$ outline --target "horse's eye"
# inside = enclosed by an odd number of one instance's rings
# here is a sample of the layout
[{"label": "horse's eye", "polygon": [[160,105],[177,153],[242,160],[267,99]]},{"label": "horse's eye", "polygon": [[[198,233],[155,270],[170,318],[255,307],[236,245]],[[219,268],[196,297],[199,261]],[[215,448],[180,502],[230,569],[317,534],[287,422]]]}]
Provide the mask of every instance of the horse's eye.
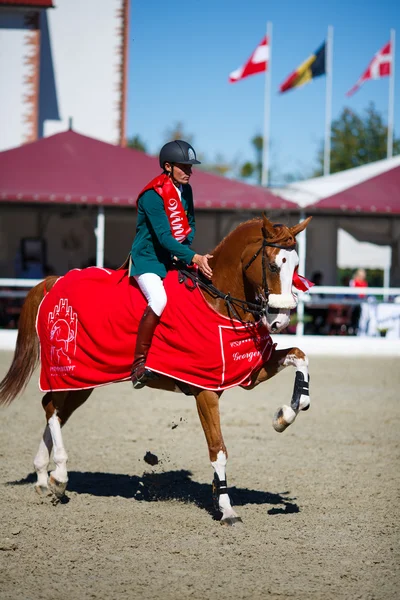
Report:
[{"label": "horse's eye", "polygon": [[270,263],[269,266],[270,271],[274,273],[279,273],[280,269],[278,265],[275,263]]}]

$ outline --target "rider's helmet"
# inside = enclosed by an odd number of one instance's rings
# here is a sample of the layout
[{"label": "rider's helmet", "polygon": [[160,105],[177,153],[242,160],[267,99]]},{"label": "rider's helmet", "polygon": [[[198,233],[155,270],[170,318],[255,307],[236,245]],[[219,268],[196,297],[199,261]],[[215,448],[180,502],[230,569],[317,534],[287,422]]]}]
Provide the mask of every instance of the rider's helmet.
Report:
[{"label": "rider's helmet", "polygon": [[202,164],[196,158],[196,154],[194,148],[188,143],[182,140],[176,140],[167,143],[162,147],[159,156],[160,167],[164,170],[164,166],[167,161],[171,164],[177,163],[186,164]]}]

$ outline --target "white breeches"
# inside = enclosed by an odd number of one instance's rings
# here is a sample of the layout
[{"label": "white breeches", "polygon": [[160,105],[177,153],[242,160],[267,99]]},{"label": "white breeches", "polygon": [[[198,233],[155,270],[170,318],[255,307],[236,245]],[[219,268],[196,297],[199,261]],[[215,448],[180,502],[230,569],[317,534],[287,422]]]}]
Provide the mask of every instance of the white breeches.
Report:
[{"label": "white breeches", "polygon": [[133,277],[137,282],[149,305],[157,316],[161,316],[167,302],[167,298],[162,279],[161,277],[153,273],[147,273]]}]

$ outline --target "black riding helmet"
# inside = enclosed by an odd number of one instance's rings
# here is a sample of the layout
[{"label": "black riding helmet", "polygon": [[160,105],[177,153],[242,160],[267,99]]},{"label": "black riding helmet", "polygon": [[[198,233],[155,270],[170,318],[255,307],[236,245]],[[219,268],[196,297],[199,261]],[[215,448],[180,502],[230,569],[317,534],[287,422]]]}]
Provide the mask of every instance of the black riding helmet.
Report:
[{"label": "black riding helmet", "polygon": [[167,143],[162,147],[159,156],[160,167],[164,170],[164,166],[166,162],[172,164],[176,163],[187,164],[202,164],[196,158],[196,154],[194,148],[188,143],[182,140],[175,140]]}]

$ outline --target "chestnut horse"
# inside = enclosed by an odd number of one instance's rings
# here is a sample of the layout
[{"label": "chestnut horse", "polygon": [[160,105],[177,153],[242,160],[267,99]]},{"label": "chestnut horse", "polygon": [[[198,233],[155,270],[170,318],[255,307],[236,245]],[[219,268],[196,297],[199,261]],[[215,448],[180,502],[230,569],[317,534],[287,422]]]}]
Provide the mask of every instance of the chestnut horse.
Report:
[{"label": "chestnut horse", "polygon": [[[264,216],[241,224],[224,239],[212,253],[213,257],[209,262],[213,270],[212,288],[202,286],[205,298],[214,309],[224,316],[238,318],[244,322],[250,322],[262,318],[270,333],[278,333],[289,325],[290,310],[296,306],[297,298],[292,292],[292,279],[298,263],[295,236],[308,225],[311,217],[292,227],[272,223]],[[61,429],[73,412],[87,400],[93,389],[47,392],[42,400],[47,422],[34,463],[37,476],[36,490],[42,494],[53,494],[57,498],[63,497],[68,482],[67,463],[67,454],[64,446]],[[19,321],[19,328],[14,357],[8,372],[0,384],[0,404],[9,404],[24,389],[39,361],[39,343],[35,328],[37,313],[44,294],[44,289],[51,289],[58,277],[51,276],[28,292]],[[219,399],[222,393],[193,387],[189,388],[196,400],[198,413],[206,438],[211,464],[214,470],[213,493],[216,508],[222,513],[221,523],[232,524],[241,520],[232,508],[226,481],[226,469],[228,454],[221,431],[219,408]],[[290,404],[278,409],[273,419],[273,426],[277,432],[282,432],[293,422],[300,410],[306,410],[309,406],[309,390],[308,360],[303,351],[295,347],[277,350],[275,346],[268,361],[253,372],[250,386],[244,389],[253,389],[288,366],[294,366],[296,370],[294,389]],[[161,375],[148,383],[148,387],[178,392],[175,380]],[[48,467],[52,450],[55,468],[48,476]]]}]

